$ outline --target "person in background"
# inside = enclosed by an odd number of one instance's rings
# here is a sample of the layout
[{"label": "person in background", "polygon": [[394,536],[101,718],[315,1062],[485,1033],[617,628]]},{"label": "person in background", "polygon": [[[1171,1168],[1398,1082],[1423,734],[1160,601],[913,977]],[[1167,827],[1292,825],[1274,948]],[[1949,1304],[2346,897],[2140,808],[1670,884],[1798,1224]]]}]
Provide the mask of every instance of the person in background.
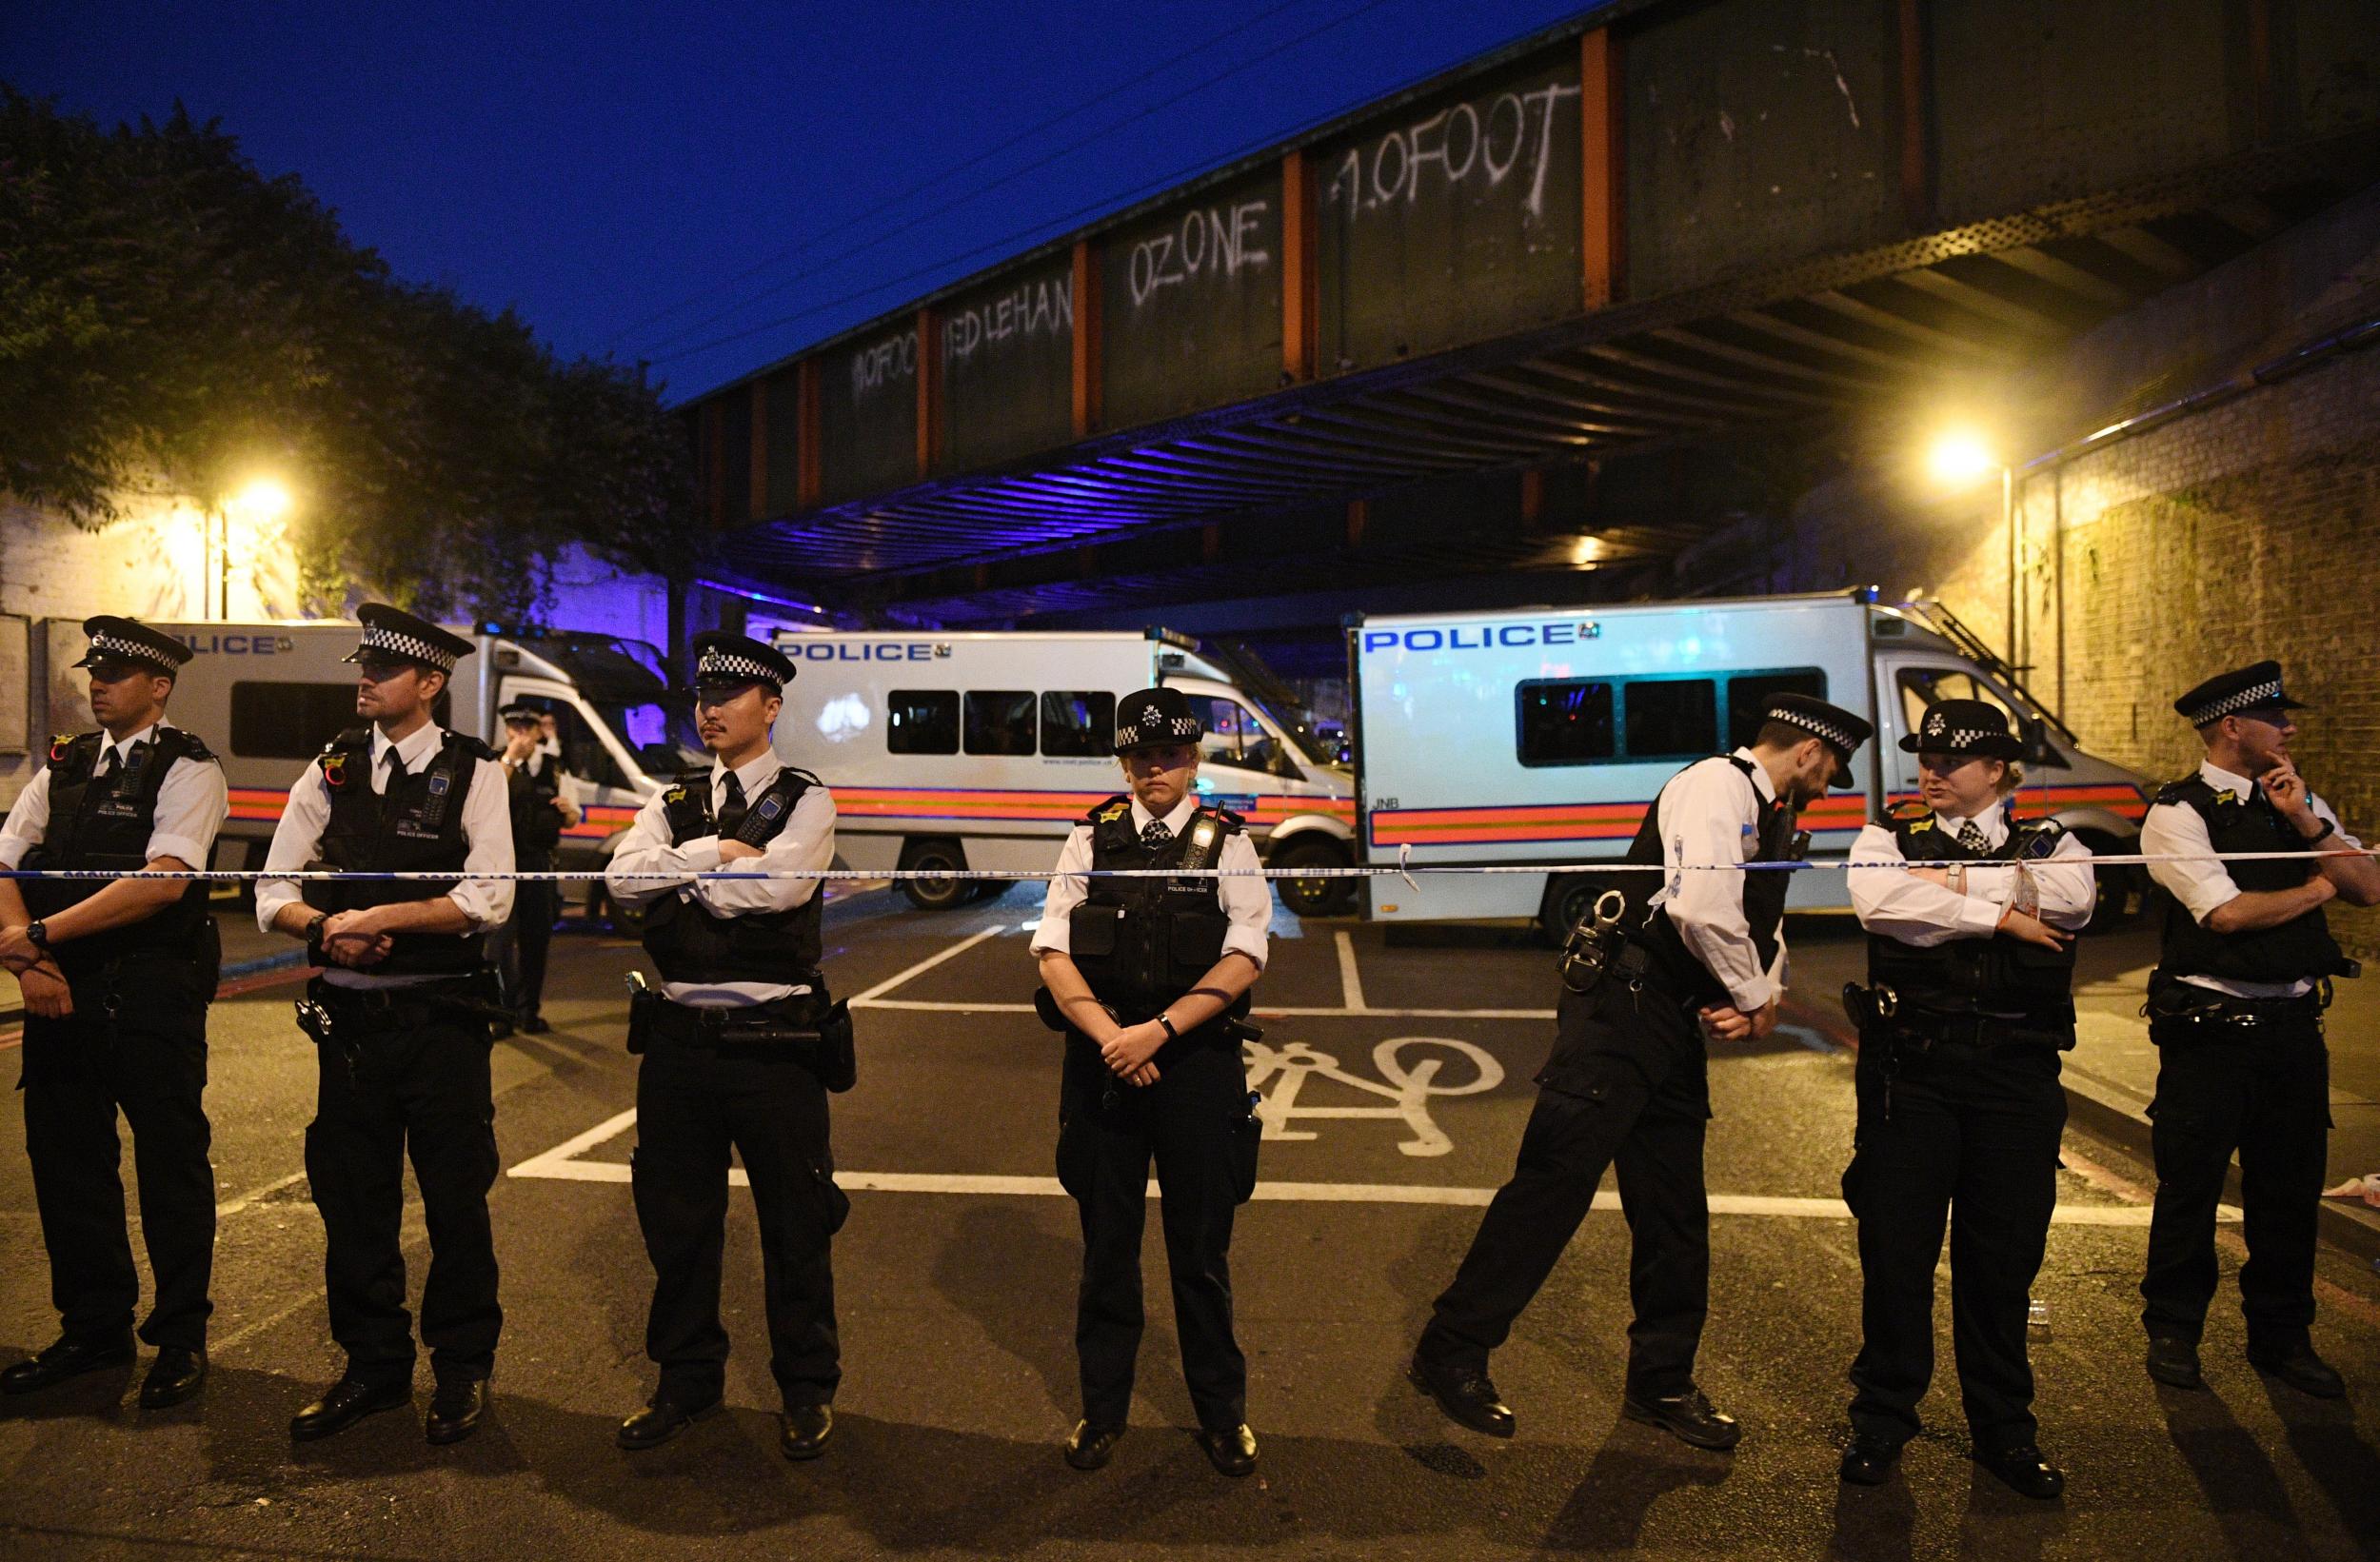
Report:
[{"label": "person in background", "polygon": [[[506,781],[517,871],[553,871],[561,835],[584,818],[571,779],[562,769],[559,746],[547,734],[550,714],[520,702],[501,711],[506,741],[499,758]],[[510,1023],[498,1025],[500,1035],[516,1027],[526,1034],[543,1034],[551,1028],[540,1012],[551,939],[561,906],[560,883],[551,880],[528,880],[516,882],[513,914],[491,944],[491,959],[504,976]]]}]

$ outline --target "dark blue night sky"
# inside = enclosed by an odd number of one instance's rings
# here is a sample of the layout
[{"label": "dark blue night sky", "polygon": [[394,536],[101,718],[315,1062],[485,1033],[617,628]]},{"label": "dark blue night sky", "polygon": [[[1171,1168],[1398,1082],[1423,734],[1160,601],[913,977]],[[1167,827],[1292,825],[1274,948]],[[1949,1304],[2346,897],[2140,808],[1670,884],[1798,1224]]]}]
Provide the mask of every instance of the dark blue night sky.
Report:
[{"label": "dark blue night sky", "polygon": [[16,0],[0,36],[0,80],[109,120],[167,113],[177,99],[235,133],[265,172],[296,172],[405,278],[444,283],[489,308],[511,304],[561,350],[650,360],[675,401],[718,384],[1154,189],[1591,6],[1571,0],[1245,0],[1101,6],[1018,0],[1006,4],[648,5],[486,0],[479,4],[146,4],[126,0]]}]

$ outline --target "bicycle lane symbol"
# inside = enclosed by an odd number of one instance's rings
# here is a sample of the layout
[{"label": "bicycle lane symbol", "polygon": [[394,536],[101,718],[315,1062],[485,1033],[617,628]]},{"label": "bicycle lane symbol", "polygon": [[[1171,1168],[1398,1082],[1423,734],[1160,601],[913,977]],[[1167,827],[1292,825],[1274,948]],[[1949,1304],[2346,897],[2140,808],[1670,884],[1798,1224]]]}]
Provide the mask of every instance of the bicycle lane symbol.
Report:
[{"label": "bicycle lane symbol", "polygon": [[[1302,1042],[1292,1041],[1277,1048],[1259,1040],[1244,1043],[1249,1087],[1262,1096],[1256,1110],[1267,1140],[1310,1141],[1319,1137],[1314,1132],[1290,1128],[1297,1119],[1401,1119],[1410,1137],[1397,1146],[1404,1156],[1438,1157],[1450,1153],[1454,1143],[1434,1122],[1428,1108],[1429,1097],[1468,1096],[1492,1090],[1503,1081],[1503,1069],[1492,1055],[1472,1043],[1447,1038],[1405,1037],[1381,1041],[1373,1048],[1373,1063],[1381,1078],[1378,1081],[1340,1068],[1338,1058]],[[1300,1106],[1298,1097],[1308,1080],[1316,1078],[1386,1099],[1386,1106]],[[1402,1056],[1407,1050],[1434,1048],[1457,1053],[1471,1063],[1477,1077],[1462,1084],[1442,1085],[1436,1082],[1446,1057],[1421,1057],[1409,1066]]]}]

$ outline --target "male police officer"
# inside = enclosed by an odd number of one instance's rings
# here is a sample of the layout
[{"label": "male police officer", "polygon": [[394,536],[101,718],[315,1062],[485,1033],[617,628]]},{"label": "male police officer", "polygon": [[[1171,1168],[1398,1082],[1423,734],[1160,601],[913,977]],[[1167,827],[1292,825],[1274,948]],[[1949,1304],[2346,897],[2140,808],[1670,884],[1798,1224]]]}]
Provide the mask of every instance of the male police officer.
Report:
[{"label": "male police officer", "polygon": [[[2355,905],[2380,904],[2380,870],[2297,772],[2287,750],[2295,730],[2278,662],[2269,660],[2210,680],[2176,700],[2174,709],[2196,727],[2207,756],[2195,774],[2163,788],[2142,824],[2142,853],[2189,859],[2150,862],[2152,874],[2173,897],[2150,990],[2151,1038],[2160,1050],[2152,1141],[2158,1177],[2142,1294],[2150,1375],[2176,1389],[2203,1389],[2197,1343],[2218,1278],[2212,1223],[2231,1157],[2239,1154],[2248,1260],[2238,1274],[2251,1364],[2294,1388],[2322,1398],[2342,1396],[2345,1383],[2311,1345],[2318,1197],[2325,1176],[2329,1121],[2328,1059],[2321,1017],[2330,978],[2353,972],[2330,937],[2322,907],[2334,897]],[[2287,853],[2259,860],[2214,861],[2211,853]]]},{"label": "male police officer", "polygon": [[1854,1437],[1839,1473],[1854,1484],[1881,1484],[1910,1436],[1933,1370],[1934,1280],[1947,1216],[1951,1222],[1954,1335],[1962,1398],[1977,1461],[2016,1491],[2040,1499],[2059,1494],[2064,1475],[2038,1453],[2027,1340],[2029,1298],[2055,1201],[2059,1141],[2067,1112],[2057,1055],[2074,1044],[2072,933],[2090,919],[2095,892],[2088,850],[2053,821],[2017,825],[2009,801],[2022,779],[2019,742],[1999,707],[1978,701],[1941,700],[1900,745],[1918,756],[1923,805],[1863,830],[1851,860],[1849,892],[1869,939],[1870,988],[1846,990],[1860,1034],[1854,1156],[1842,1183],[1857,1222],[1863,1275],[1863,1345],[1852,1369]]},{"label": "male police officer", "polygon": [[[644,943],[664,979],[660,994],[639,993],[631,1007],[630,1049],[642,1051],[633,1182],[637,1214],[656,1276],[645,1346],[661,1375],[647,1407],[625,1419],[616,1436],[621,1447],[640,1451],[668,1440],[722,1401],[729,1340],[718,1318],[730,1147],[741,1157],[750,1181],[761,1237],[773,1373],[783,1398],[780,1451],[796,1461],[819,1456],[830,1437],[840,1370],[829,1242],[850,1207],[832,1178],[827,1092],[851,1083],[847,1010],[829,1004],[822,974],[822,881],[763,875],[830,868],[834,854],[835,803],[817,778],[780,763],[769,737],[796,665],[774,648],[739,635],[698,635],[696,722],[713,761],[709,777],[664,788],[645,803],[607,868],[607,891],[624,907],[645,907]],[[723,869],[742,877],[697,879]]]},{"label": "male police officer", "polygon": [[[57,1342],[0,1374],[0,1390],[24,1394],[132,1356],[130,1331],[139,1284],[127,1235],[115,1123],[119,1107],[133,1132],[142,1225],[157,1292],[139,1335],[159,1352],[140,1392],[145,1409],[181,1404],[202,1388],[215,1211],[209,1124],[204,1111],[207,1009],[215,990],[220,943],[202,880],[0,880],[0,961],[18,974],[28,1010],[22,1073],[28,1152],[63,1333]],[[86,621],[90,711],[104,730],[58,740],[0,831],[0,866],[68,870],[187,871],[206,865],[228,805],[222,769],[199,739],[163,722],[164,707],[189,649],[132,619],[102,615]]]},{"label": "male police officer", "polygon": [[340,733],[293,785],[266,860],[268,873],[326,867],[357,874],[413,872],[439,876],[419,880],[258,880],[259,926],[305,940],[323,975],[309,985],[299,1018],[318,1045],[318,1111],[307,1133],[306,1167],[325,1234],[330,1331],[348,1359],[340,1379],[290,1421],[293,1438],[327,1437],[372,1413],[410,1403],[415,1356],[399,1236],[408,1148],[423,1199],[432,1256],[422,1296],[420,1337],[430,1350],[436,1387],[425,1426],[432,1444],[466,1438],[482,1420],[502,1318],[486,1197],[498,1169],[489,1065],[492,984],[483,940],[511,911],[510,882],[478,877],[514,870],[505,778],[486,744],[433,722],[430,709],[471,643],[388,604],[361,607],[357,712],[370,723]]},{"label": "male police officer", "polygon": [[[1056,1168],[1078,1204],[1085,1247],[1076,1331],[1083,1405],[1064,1455],[1078,1471],[1105,1466],[1125,1427],[1143,1317],[1140,1260],[1149,1164],[1155,1158],[1178,1335],[1202,1450],[1220,1472],[1236,1477],[1254,1471],[1258,1445],[1245,1420],[1245,1360],[1234,1338],[1228,1249],[1236,1207],[1252,1193],[1259,1124],[1251,1116],[1238,1018],[1266,959],[1271,898],[1238,818],[1200,804],[1194,791],[1202,729],[1180,690],[1160,687],[1130,695],[1117,705],[1114,748],[1132,789],[1093,808],[1064,842],[1032,946],[1045,988],[1044,1018],[1066,1030]],[[1086,878],[1085,870],[1224,869],[1222,876]]]},{"label": "male police officer", "polygon": [[[507,739],[499,758],[506,776],[516,865],[519,871],[552,871],[562,833],[579,822],[584,815],[561,764],[558,744],[549,748],[540,708],[518,702],[500,711]],[[491,944],[490,959],[506,979],[506,1003],[512,1015],[510,1024],[526,1034],[542,1034],[551,1029],[540,1011],[553,927],[560,911],[559,884],[550,879],[518,882],[511,918]]]},{"label": "male police officer", "polygon": [[1743,871],[1744,862],[1782,862],[1798,856],[1797,810],[1849,781],[1852,754],[1873,732],[1862,718],[1812,697],[1775,695],[1753,746],[1694,763],[1671,779],[1648,811],[1625,860],[1671,870],[1620,875],[1627,939],[1597,979],[1575,979],[1567,959],[1554,1050],[1536,1081],[1541,1088],[1510,1181],[1495,1196],[1470,1249],[1414,1351],[1412,1377],[1456,1421],[1495,1436],[1513,1436],[1517,1420],[1487,1375],[1488,1358],[1542,1284],[1587,1212],[1606,1166],[1615,1166],[1633,1238],[1631,1349],[1623,1413],[1701,1448],[1728,1450],[1741,1437],[1737,1422],[1714,1409],[1692,1379],[1708,1297],[1708,1213],[1701,1155],[1710,1108],[1704,1038],[1756,1041],[1773,1031],[1785,966],[1781,924],[1789,873]]}]

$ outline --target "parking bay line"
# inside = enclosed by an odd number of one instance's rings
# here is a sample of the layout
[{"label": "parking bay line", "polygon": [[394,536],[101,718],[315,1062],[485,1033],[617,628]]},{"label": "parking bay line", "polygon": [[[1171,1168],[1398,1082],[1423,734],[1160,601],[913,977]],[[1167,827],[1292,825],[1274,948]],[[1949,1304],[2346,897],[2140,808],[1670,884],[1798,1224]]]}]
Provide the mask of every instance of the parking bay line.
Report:
[{"label": "parking bay line", "polygon": [[[1481,1009],[1395,1007],[1279,1006],[1259,1005],[1251,1012],[1255,1018],[1406,1018],[1551,1021],[1557,1014],[1553,1009]],[[886,998],[863,996],[850,1000],[853,1008],[935,1013],[1036,1013],[1034,1004],[972,1000],[939,1000]]]}]

